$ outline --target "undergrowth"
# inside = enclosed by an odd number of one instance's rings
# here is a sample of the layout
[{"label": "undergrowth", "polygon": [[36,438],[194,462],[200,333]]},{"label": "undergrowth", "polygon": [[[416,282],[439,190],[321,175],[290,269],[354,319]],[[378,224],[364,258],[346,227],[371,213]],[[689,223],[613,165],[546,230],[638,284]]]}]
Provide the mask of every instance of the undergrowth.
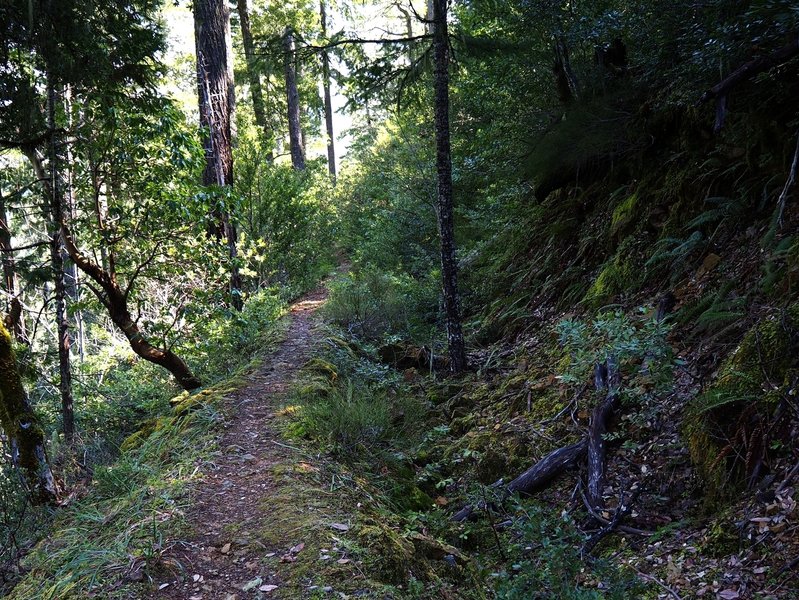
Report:
[{"label": "undergrowth", "polygon": [[197,477],[214,446],[214,429],[221,421],[218,401],[226,388],[220,386],[204,405],[185,415],[173,417],[146,439],[138,449],[124,454],[114,464],[96,469],[88,494],[61,511],[52,524],[50,535],[23,561],[27,574],[16,586],[9,597],[23,600],[81,598],[100,593],[106,598],[125,597],[114,593],[111,586],[128,578],[147,578],[166,566],[160,560],[165,548],[162,541],[183,526],[187,487]]},{"label": "undergrowth", "polygon": [[[285,322],[280,320],[284,305],[272,294],[265,293],[252,300],[241,314],[232,319],[222,318],[206,324],[207,336],[194,348],[193,358],[208,361],[203,372],[207,385],[192,394],[184,393],[174,397],[174,385],[147,362],[123,363],[120,370],[110,372],[104,387],[97,386],[86,404],[79,438],[85,449],[82,462],[77,461],[74,448],[62,445],[54,435],[49,448],[72,492],[65,507],[51,510],[4,505],[6,515],[2,524],[3,546],[14,552],[1,556],[14,574],[14,561],[21,560],[22,574],[9,598],[54,600],[99,595],[104,598],[127,597],[139,582],[146,582],[160,570],[181,568],[161,559],[167,549],[162,542],[183,528],[188,486],[198,477],[215,446],[216,431],[222,421],[222,399],[239,385],[239,377],[276,344]],[[14,481],[3,473],[0,494]]]}]

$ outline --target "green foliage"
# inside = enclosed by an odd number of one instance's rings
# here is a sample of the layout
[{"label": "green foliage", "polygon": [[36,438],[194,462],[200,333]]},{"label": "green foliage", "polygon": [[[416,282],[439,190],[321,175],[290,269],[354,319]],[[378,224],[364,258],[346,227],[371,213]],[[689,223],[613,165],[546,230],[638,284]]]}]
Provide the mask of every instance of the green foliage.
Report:
[{"label": "green foliage", "polygon": [[598,559],[587,562],[580,552],[580,545],[584,541],[576,529],[576,525],[568,515],[557,516],[549,514],[543,509],[533,507],[515,520],[513,526],[519,537],[512,547],[513,570],[500,573],[497,597],[504,600],[596,600],[605,599],[622,600],[634,597],[641,597],[645,589],[634,574],[615,565],[611,559]]},{"label": "green foliage", "polygon": [[435,327],[439,321],[439,306],[437,272],[422,280],[418,280],[406,274],[390,274],[371,268],[348,272],[330,284],[330,297],[324,308],[324,314],[330,321],[343,328],[350,334],[368,341],[377,341],[386,336],[404,337],[424,343],[429,343],[437,337]]},{"label": "green foliage", "polygon": [[206,459],[214,446],[213,430],[221,420],[214,401],[201,409],[172,420],[170,424],[156,431],[136,450],[124,454],[116,463],[96,469],[90,494],[62,510],[53,524],[51,537],[41,543],[25,560],[27,574],[15,587],[9,598],[29,599],[84,598],[99,586],[111,586],[134,570],[153,575],[160,566],[160,558],[165,549],[162,543],[168,532],[174,532],[181,526],[182,516],[178,501],[196,474],[195,466]]},{"label": "green foliage", "polygon": [[562,345],[569,356],[568,368],[559,376],[566,383],[583,383],[590,377],[595,365],[612,361],[619,367],[622,375],[638,374],[642,362],[646,361],[646,372],[663,386],[669,383],[671,375],[673,354],[666,338],[672,326],[666,321],[656,319],[652,312],[643,307],[639,309],[640,318],[632,319],[620,311],[601,313],[589,323],[571,319],[562,320],[555,327]]},{"label": "green foliage", "polygon": [[687,261],[694,256],[696,251],[705,248],[706,240],[700,231],[694,231],[685,239],[668,237],[658,240],[653,253],[646,263],[646,267],[655,267],[663,264],[667,266],[673,281],[678,279],[684,275],[687,268]]},{"label": "green foliage", "polygon": [[248,278],[254,288],[282,286],[286,297],[294,297],[314,286],[334,266],[334,209],[330,201],[332,190],[322,164],[317,161],[310,163],[306,172],[299,173],[287,165],[270,164],[251,141],[246,141],[236,150],[237,168],[236,189],[239,195],[240,255],[243,262],[242,275]]},{"label": "green foliage", "polygon": [[257,357],[274,342],[280,330],[278,321],[285,311],[285,304],[281,297],[281,288],[272,288],[259,291],[249,297],[241,312],[220,308],[210,314],[193,315],[189,338],[183,345],[188,359],[207,380],[214,381],[228,377]]},{"label": "green foliage", "polygon": [[299,407],[293,431],[297,434],[309,437],[334,453],[353,456],[366,452],[374,455],[389,448],[403,447],[412,442],[419,427],[419,420],[423,413],[423,406],[402,382],[400,378],[386,367],[354,354],[346,347],[334,345],[329,354],[332,363],[318,360],[312,361],[305,367],[311,377],[297,386],[293,394],[293,400]]},{"label": "green foliage", "polygon": [[685,431],[691,456],[705,484],[705,495],[710,504],[725,499],[753,473],[758,461],[767,464],[775,449],[768,444],[775,440],[767,430],[775,407],[796,384],[797,371],[796,342],[799,329],[799,305],[794,304],[777,314],[764,318],[750,329],[734,352],[724,361],[714,382],[705,390],[692,399],[688,407],[685,423]]}]

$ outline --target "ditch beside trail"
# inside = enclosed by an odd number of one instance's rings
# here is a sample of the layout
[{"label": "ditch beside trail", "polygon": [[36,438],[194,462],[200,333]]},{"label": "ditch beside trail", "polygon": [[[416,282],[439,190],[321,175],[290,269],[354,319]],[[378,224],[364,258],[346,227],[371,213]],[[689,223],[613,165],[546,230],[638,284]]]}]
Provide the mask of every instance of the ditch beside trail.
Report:
[{"label": "ditch beside trail", "polygon": [[330,532],[329,525],[335,517],[335,508],[324,499],[331,496],[318,475],[314,459],[282,438],[278,423],[285,396],[299,370],[310,357],[318,340],[316,311],[326,299],[326,290],[320,289],[306,296],[291,307],[285,340],[246,381],[244,385],[225,399],[226,424],[217,455],[205,469],[205,475],[192,491],[187,516],[189,529],[180,539],[165,541],[167,549],[162,561],[167,567],[149,597],[190,600],[242,600],[246,598],[299,598],[321,591],[311,583],[314,573],[308,566],[309,560],[318,561],[318,554],[312,557],[308,554],[319,550],[306,543],[309,524]]}]

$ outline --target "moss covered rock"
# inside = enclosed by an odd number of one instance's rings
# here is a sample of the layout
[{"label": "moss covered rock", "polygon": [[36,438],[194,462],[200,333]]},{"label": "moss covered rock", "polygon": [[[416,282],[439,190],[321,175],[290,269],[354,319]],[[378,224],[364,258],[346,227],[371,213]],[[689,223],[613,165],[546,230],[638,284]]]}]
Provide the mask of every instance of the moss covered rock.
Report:
[{"label": "moss covered rock", "polygon": [[705,485],[706,496],[711,503],[722,499],[741,486],[747,476],[751,475],[752,461],[765,452],[765,429],[780,399],[795,383],[799,365],[799,304],[795,304],[781,313],[765,318],[748,331],[736,350],[724,361],[714,382],[707,390],[693,399],[687,408],[684,431],[692,459]]},{"label": "moss covered rock", "polygon": [[388,526],[376,522],[372,522],[360,528],[356,535],[358,543],[366,552],[365,561],[368,565],[371,573],[382,582],[393,584],[402,584],[406,582],[413,571],[414,556],[415,552],[414,545]]}]

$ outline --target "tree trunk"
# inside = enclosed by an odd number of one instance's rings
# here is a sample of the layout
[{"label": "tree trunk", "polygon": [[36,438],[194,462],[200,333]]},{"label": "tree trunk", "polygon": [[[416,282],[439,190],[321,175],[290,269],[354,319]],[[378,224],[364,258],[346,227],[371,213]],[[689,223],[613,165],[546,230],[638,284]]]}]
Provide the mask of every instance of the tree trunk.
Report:
[{"label": "tree trunk", "polygon": [[457,268],[454,229],[453,189],[449,121],[449,46],[447,28],[447,0],[433,0],[434,8],[435,109],[435,127],[437,154],[438,196],[438,218],[440,233],[444,307],[451,369],[455,373],[464,371],[467,367],[467,362],[461,322],[457,277]]},{"label": "tree trunk", "polygon": [[[327,50],[322,50],[322,67],[325,119],[326,124],[328,167],[329,173],[334,184],[336,180],[336,165],[334,139],[333,114],[331,91],[330,62]],[[326,0],[320,0],[320,11],[321,29],[322,37],[326,39],[327,32],[326,15]]]},{"label": "tree trunk", "polygon": [[70,256],[81,270],[99,285],[103,293],[97,294],[99,300],[107,309],[112,321],[123,333],[128,340],[134,352],[140,357],[168,370],[185,390],[190,391],[199,387],[203,384],[192,372],[188,366],[182,359],[167,348],[156,348],[145,338],[131,314],[128,307],[128,293],[131,287],[129,282],[127,290],[123,291],[116,280],[116,277],[103,270],[78,250],[67,228],[64,224],[60,230]]},{"label": "tree trunk", "polygon": [[12,462],[20,471],[33,501],[38,504],[54,502],[57,498],[57,489],[45,451],[44,434],[30,405],[20,377],[10,335],[4,325],[0,322],[0,424],[9,443]]},{"label": "tree trunk", "polygon": [[0,188],[0,250],[2,254],[3,284],[4,290],[7,296],[6,309],[8,320],[6,324],[13,332],[16,340],[22,343],[28,343],[21,303],[18,298],[18,278],[11,243],[12,239],[6,209],[5,201]]},{"label": "tree trunk", "polygon": [[263,144],[268,149],[266,159],[270,164],[273,160],[273,134],[267,120],[266,111],[260,75],[257,66],[257,62],[250,24],[247,0],[237,0],[237,9],[239,16],[243,44],[255,120],[257,125],[263,132]]},{"label": "tree trunk", "polygon": [[567,104],[578,98],[578,88],[576,78],[571,67],[565,36],[561,34],[556,36],[554,47],[554,54],[553,73],[555,74],[558,97],[562,103]]},{"label": "tree trunk", "polygon": [[287,110],[290,150],[293,167],[297,170],[305,170],[305,160],[302,145],[302,136],[300,120],[300,110],[295,65],[294,35],[290,28],[286,28],[283,38],[285,79],[287,100]]},{"label": "tree trunk", "polygon": [[[233,116],[235,104],[229,11],[226,0],[194,0],[195,43],[196,47],[198,100],[201,127],[208,132],[203,142],[206,160],[203,176],[203,186],[231,186],[233,181]],[[240,275],[237,264],[237,233],[228,211],[214,210],[214,221],[209,232],[219,240],[226,239],[231,266],[230,291],[233,306],[238,310],[242,308]]]},{"label": "tree trunk", "polygon": [[[74,160],[71,147],[68,143],[65,149],[66,160],[64,169],[65,177],[64,210],[71,220],[76,217],[73,178],[73,168]],[[79,275],[79,271],[62,245],[62,257],[64,268],[66,291],[67,296],[71,302],[76,303],[80,301],[81,292]],[[77,353],[82,362],[84,357],[84,331],[83,312],[79,309],[74,312],[75,330],[77,334],[73,341],[77,348]],[[66,86],[65,104],[67,119],[67,128],[71,131],[73,123],[73,107],[71,86]]]},{"label": "tree trunk", "polygon": [[67,442],[71,442],[75,433],[74,416],[74,402],[72,394],[70,357],[70,347],[71,343],[66,308],[67,288],[65,278],[64,251],[60,233],[60,225],[64,212],[64,187],[61,180],[61,140],[56,129],[56,107],[60,100],[52,79],[52,73],[47,73],[47,121],[50,138],[48,149],[48,161],[50,171],[47,184],[50,189],[49,197],[51,260],[51,265],[55,291],[55,314],[57,329],[57,342],[59,358],[59,385],[62,407],[63,432]]},{"label": "tree trunk", "polygon": [[605,436],[607,432],[609,421],[619,401],[619,375],[615,360],[609,358],[606,362],[595,365],[595,386],[597,390],[607,390],[605,399],[597,404],[591,415],[587,440],[587,498],[592,508],[598,511],[604,507],[603,495],[605,480],[606,450]]}]

